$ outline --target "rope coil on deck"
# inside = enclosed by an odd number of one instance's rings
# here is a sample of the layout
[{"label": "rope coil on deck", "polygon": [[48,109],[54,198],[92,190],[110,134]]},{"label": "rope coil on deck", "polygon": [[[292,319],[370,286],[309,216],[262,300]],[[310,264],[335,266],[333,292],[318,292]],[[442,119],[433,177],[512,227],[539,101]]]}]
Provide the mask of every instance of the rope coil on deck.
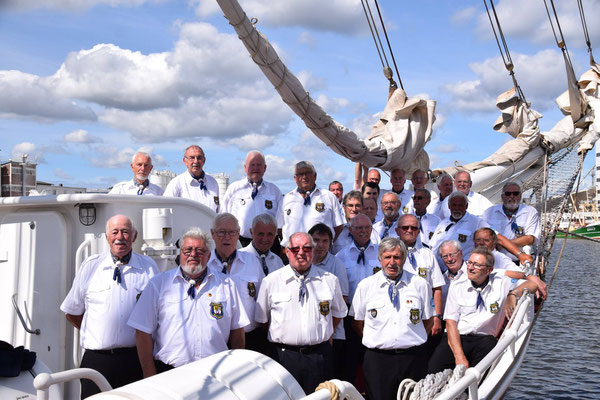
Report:
[{"label": "rope coil on deck", "polygon": [[[432,400],[463,377],[467,368],[463,365],[457,365],[453,370],[449,369],[433,374],[429,374],[424,378],[417,382],[410,379],[403,380],[400,385],[398,391],[398,399],[415,400]],[[467,399],[466,392],[456,398],[460,400]]]}]

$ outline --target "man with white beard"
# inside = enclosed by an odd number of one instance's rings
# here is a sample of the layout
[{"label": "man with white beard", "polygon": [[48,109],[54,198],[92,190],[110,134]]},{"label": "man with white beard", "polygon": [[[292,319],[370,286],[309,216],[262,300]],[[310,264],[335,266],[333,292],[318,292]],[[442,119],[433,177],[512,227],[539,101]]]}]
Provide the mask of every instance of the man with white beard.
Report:
[{"label": "man with white beard", "polygon": [[[535,208],[521,203],[521,188],[516,182],[508,182],[503,187],[501,196],[502,200],[502,204],[492,206],[485,211],[482,217],[493,229],[507,238],[522,251],[525,246],[533,246],[540,234],[539,216]],[[507,255],[514,261],[516,257],[503,248],[501,252]]]},{"label": "man with white beard", "polygon": [[180,267],[166,271],[156,276],[150,281],[140,297],[128,321],[128,325],[136,329],[136,343],[144,378],[172,369],[226,350],[228,341],[232,349],[245,348],[244,327],[251,323],[242,305],[240,296],[232,280],[224,275],[206,268],[211,252],[212,242],[210,236],[198,228],[191,228],[180,238]]},{"label": "man with white beard", "polygon": [[150,173],[153,168],[151,156],[148,153],[139,151],[133,157],[130,165],[134,175],[133,179],[115,184],[108,194],[112,194],[152,195],[159,196],[163,195],[163,190],[160,186],[150,183],[149,178]]}]

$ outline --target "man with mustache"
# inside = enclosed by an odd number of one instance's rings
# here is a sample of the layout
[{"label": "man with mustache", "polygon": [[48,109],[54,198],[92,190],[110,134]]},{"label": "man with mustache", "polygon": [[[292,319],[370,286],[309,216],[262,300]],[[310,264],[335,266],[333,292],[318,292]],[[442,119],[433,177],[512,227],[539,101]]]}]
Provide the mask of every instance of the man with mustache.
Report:
[{"label": "man with mustache", "polygon": [[204,152],[200,146],[192,145],[187,147],[184,153],[183,161],[187,168],[187,171],[177,176],[172,180],[168,184],[163,195],[173,197],[181,197],[197,201],[218,213],[220,209],[219,192],[219,188],[215,179],[211,176],[205,173],[203,169],[206,159]]},{"label": "man with mustache", "polygon": [[[485,210],[493,205],[486,197],[478,193],[471,191],[472,181],[469,173],[465,171],[461,171],[456,174],[454,182],[456,191],[464,193],[467,197],[470,213],[477,216],[482,216]],[[447,200],[444,200],[441,206],[441,213],[440,218],[446,218],[450,216],[450,212]]]},{"label": "man with mustache", "polygon": [[401,202],[396,194],[392,192],[388,192],[383,195],[381,203],[381,207],[384,218],[373,225],[373,229],[377,234],[381,240],[389,236],[396,236],[395,230],[396,228],[399,215],[399,210],[401,206]]},{"label": "man with mustache", "polygon": [[[343,229],[331,247],[331,253],[336,254],[342,249],[352,243],[352,235],[349,230],[351,222],[354,217],[362,213],[363,201],[363,195],[358,191],[350,191],[344,197],[343,202],[344,214],[347,222],[344,224]],[[376,233],[373,233],[371,239],[378,244],[379,239]]]},{"label": "man with mustache", "polygon": [[417,217],[419,224],[419,237],[422,243],[428,245],[431,238],[441,220],[438,216],[428,213],[427,208],[431,201],[431,194],[429,190],[422,188],[418,188],[414,190],[413,202],[414,208],[412,214]]},{"label": "man with mustache", "polygon": [[220,273],[206,268],[211,252],[212,242],[210,236],[199,228],[194,227],[187,230],[180,239],[180,267],[163,272],[152,279],[140,297],[127,323],[136,330],[136,343],[144,377],[148,377],[198,360],[228,349],[227,342],[234,348],[245,348],[244,328],[250,321],[242,305],[242,301],[233,281]]},{"label": "man with mustache", "polygon": [[406,180],[405,176],[406,176],[405,170],[401,168],[396,168],[391,171],[390,180],[391,185],[392,183],[392,189],[387,193],[394,193],[397,195],[402,207],[401,211],[403,215],[412,212],[412,202],[413,190],[405,189],[404,187]]},{"label": "man with mustache", "polygon": [[[131,220],[123,215],[116,215],[108,220],[106,226],[106,238],[110,248],[109,252],[88,257],[77,271],[70,291],[60,307],[69,322],[80,331],[80,343],[85,350],[80,367],[85,368],[92,368],[103,374],[114,389],[142,378],[142,371],[136,350],[135,330],[127,325],[127,321],[140,295],[152,277],[159,272],[152,258],[132,252],[132,246],[138,235]],[[91,380],[83,379],[81,386],[81,397],[85,398],[101,391]]]},{"label": "man with mustache", "polygon": [[407,250],[403,242],[398,238],[386,238],[379,244],[378,256],[382,269],[359,283],[353,299],[350,313],[354,318],[354,328],[362,338],[362,342],[366,347],[363,366],[368,399],[395,399],[399,383],[407,377],[417,381],[424,377],[427,371],[427,334],[431,327],[433,313],[429,286],[425,280],[402,269],[407,256]]},{"label": "man with mustache", "polygon": [[[528,205],[521,203],[521,188],[516,182],[508,182],[503,186],[501,198],[502,198],[502,204],[495,205],[487,209],[484,213],[482,218],[494,229],[508,239],[522,251],[531,254],[531,247],[534,246],[540,234],[539,216],[536,209]],[[510,257],[514,262],[518,258],[502,247],[501,252]]]},{"label": "man with mustache", "polygon": [[134,175],[133,179],[115,184],[109,193],[110,194],[121,194],[144,195],[153,195],[160,196],[163,194],[163,190],[160,186],[150,183],[149,178],[150,173],[153,168],[151,156],[145,152],[138,151],[133,157],[130,166]]},{"label": "man with mustache", "polygon": [[277,235],[277,223],[274,217],[269,214],[264,213],[256,216],[252,221],[252,225],[250,229],[250,233],[253,241],[248,245],[239,251],[246,252],[254,256],[259,260],[265,276],[274,271],[283,267],[283,263],[280,257],[270,250],[272,247]]}]

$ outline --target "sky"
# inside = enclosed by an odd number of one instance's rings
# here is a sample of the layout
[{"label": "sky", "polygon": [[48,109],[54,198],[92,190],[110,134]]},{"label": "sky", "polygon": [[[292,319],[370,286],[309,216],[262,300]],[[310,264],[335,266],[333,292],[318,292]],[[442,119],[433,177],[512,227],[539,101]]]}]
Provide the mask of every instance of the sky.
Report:
[{"label": "sky", "polygon": [[[36,179],[66,186],[104,188],[132,177],[129,162],[138,149],[152,153],[155,169],[183,173],[182,152],[190,144],[202,145],[207,157],[205,171],[230,175],[230,182],[244,177],[243,164],[247,151],[259,148],[267,157],[266,179],[277,183],[284,192],[293,189],[293,164],[306,159],[316,164],[319,185],[326,187],[331,180],[340,180],[348,191],[354,178],[354,163],[330,151],[302,123],[283,102],[255,64],[213,0],[0,0],[0,160],[21,159],[23,152],[38,164]],[[491,128],[499,113],[495,106],[495,97],[513,86],[502,61],[482,2],[461,0],[379,1],[402,82],[409,97],[422,97],[438,101],[433,136],[425,148],[431,157],[431,169],[483,160],[511,137],[495,131]],[[275,47],[289,70],[296,74],[314,99],[337,121],[365,137],[385,105],[388,86],[359,0],[240,0],[248,16],[258,19],[257,27]],[[532,107],[545,116],[539,121],[542,131],[548,130],[562,117],[553,100],[566,89],[565,67],[541,0],[502,0],[495,3],[515,66],[516,77]],[[589,68],[589,58],[575,1],[556,1],[559,18],[577,77]],[[600,41],[600,27],[591,17],[600,15],[600,0],[583,0],[593,49]],[[382,187],[390,187],[385,176]],[[594,157],[588,157],[588,170]]]}]

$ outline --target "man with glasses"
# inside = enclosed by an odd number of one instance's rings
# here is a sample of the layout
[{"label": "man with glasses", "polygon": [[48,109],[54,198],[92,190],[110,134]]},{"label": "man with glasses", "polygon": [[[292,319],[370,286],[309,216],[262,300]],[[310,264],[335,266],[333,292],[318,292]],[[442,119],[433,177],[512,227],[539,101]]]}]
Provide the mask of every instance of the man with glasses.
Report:
[{"label": "man with glasses", "polygon": [[510,317],[514,309],[517,300],[527,290],[534,293],[537,289],[537,285],[529,280],[519,284],[509,278],[493,273],[494,265],[494,257],[486,247],[476,247],[472,252],[466,264],[467,268],[467,279],[462,279],[450,285],[444,316],[447,331],[429,361],[428,373],[435,373],[448,368],[453,369],[457,364],[461,364],[468,368],[477,365],[497,343],[497,339],[506,317]]},{"label": "man with glasses", "polygon": [[130,166],[134,176],[132,180],[121,182],[114,185],[109,194],[151,195],[160,196],[164,193],[161,187],[150,182],[149,177],[150,173],[153,168],[151,156],[145,152],[138,151],[133,157]]},{"label": "man with glasses", "polygon": [[463,259],[463,255],[461,246],[459,242],[455,240],[449,240],[442,242],[438,250],[438,255],[445,265],[447,269],[443,274],[445,282],[444,286],[442,286],[442,311],[445,307],[448,291],[450,284],[461,279],[466,279],[466,265]]},{"label": "man with glasses", "polygon": [[244,328],[250,321],[241,304],[241,299],[233,281],[224,275],[208,269],[207,265],[211,252],[212,243],[209,235],[198,228],[189,228],[180,239],[180,266],[157,275],[151,280],[139,298],[127,324],[136,330],[136,345],[145,378],[198,360],[228,349],[228,341],[232,348],[245,348]]},{"label": "man with glasses", "polygon": [[[360,192],[358,191],[351,191],[346,194],[343,200],[344,214],[347,221],[344,225],[342,230],[333,244],[331,251],[334,255],[344,248],[351,244],[353,240],[350,230],[350,225],[355,216],[361,214],[364,200]],[[376,233],[373,233],[371,239],[376,243],[380,242]]]},{"label": "man with glasses", "polygon": [[[528,205],[521,203],[521,188],[516,182],[508,182],[503,187],[501,196],[502,200],[502,204],[495,205],[487,209],[484,213],[482,218],[494,229],[508,239],[522,251],[531,255],[534,246],[539,237],[540,233],[539,215],[536,209]],[[517,257],[502,247],[501,251],[514,261],[517,261]]]},{"label": "man with glasses", "polygon": [[343,229],[343,218],[341,214],[339,202],[335,196],[327,190],[321,189],[316,185],[317,174],[313,164],[307,161],[300,161],[295,165],[294,174],[294,178],[297,188],[288,193],[284,196],[282,208],[283,210],[283,237],[282,244],[286,244],[292,234],[296,232],[306,232],[313,226],[318,223],[323,223],[329,227],[334,233],[334,241]]},{"label": "man with glasses", "polygon": [[434,254],[428,247],[424,247],[419,241],[419,223],[416,217],[409,214],[400,217],[396,229],[396,233],[405,245],[407,249],[407,257],[403,269],[426,280],[432,290],[432,294],[433,304],[435,311],[431,335],[439,335],[442,331],[442,295],[441,288],[445,283],[441,270]]},{"label": "man with glasses", "polygon": [[320,383],[332,377],[333,364],[332,345],[332,337],[335,329],[347,312],[347,307],[344,301],[338,278],[332,274],[312,265],[315,244],[310,234],[298,232],[290,235],[286,251],[290,264],[272,273],[265,277],[260,288],[256,306],[255,321],[269,325],[268,337],[275,348],[275,359],[291,373],[306,393],[312,393]]},{"label": "man with glasses", "polygon": [[350,313],[354,318],[354,328],[362,338],[362,342],[366,348],[363,366],[368,399],[395,399],[399,384],[406,377],[417,381],[424,377],[427,371],[427,351],[426,347],[427,333],[431,326],[432,311],[430,290],[426,281],[403,269],[407,255],[406,247],[399,238],[386,238],[379,244],[378,257],[381,267],[380,271],[360,282],[353,299]]},{"label": "man with glasses", "polygon": [[[244,169],[246,177],[233,183],[228,187],[223,199],[222,211],[231,213],[237,218],[240,224],[240,242],[243,246],[247,246],[252,240],[250,232],[253,218],[260,214],[265,213],[273,216],[277,222],[277,228],[281,229],[283,221],[281,208],[282,198],[282,193],[276,185],[263,179],[267,166],[265,158],[261,152],[254,150],[247,154],[244,164]],[[281,251],[278,240],[273,250],[278,253]]]},{"label": "man with glasses", "polygon": [[257,258],[246,252],[236,250],[240,229],[237,219],[231,213],[221,213],[215,219],[210,233],[215,244],[215,248],[211,254],[207,266],[209,270],[216,274],[220,273],[230,277],[235,284],[242,301],[241,305],[250,319],[250,323],[244,327],[246,342],[246,348],[265,353],[267,345],[265,332],[260,329],[253,319],[256,302],[256,297],[263,279],[265,275],[261,264]]},{"label": "man with glasses", "polygon": [[393,237],[396,236],[395,230],[399,216],[399,210],[401,206],[401,203],[398,196],[392,192],[388,192],[382,196],[381,206],[384,218],[373,225],[373,229],[377,234],[381,240],[389,236]]},{"label": "man with glasses", "polygon": [[440,218],[427,212],[427,208],[431,200],[431,194],[428,189],[418,188],[414,190],[413,203],[414,208],[413,215],[416,216],[419,222],[419,235],[420,241],[424,244],[429,245],[429,242],[433,235],[436,228],[441,220]]},{"label": "man with glasses", "polygon": [[[485,210],[493,205],[486,197],[472,191],[471,192],[472,181],[469,173],[465,171],[461,171],[456,174],[454,182],[456,191],[462,192],[467,196],[469,209],[469,213],[478,216],[482,216]],[[441,205],[441,211],[442,215],[438,215],[442,218],[446,218],[450,216],[450,212],[446,198]]]},{"label": "man with glasses", "polygon": [[215,179],[211,176],[205,173],[203,169],[206,159],[202,148],[196,145],[192,145],[187,147],[184,153],[183,161],[188,170],[172,179],[168,184],[163,195],[173,197],[180,197],[198,201],[218,213],[220,204],[219,199],[219,188]]}]

